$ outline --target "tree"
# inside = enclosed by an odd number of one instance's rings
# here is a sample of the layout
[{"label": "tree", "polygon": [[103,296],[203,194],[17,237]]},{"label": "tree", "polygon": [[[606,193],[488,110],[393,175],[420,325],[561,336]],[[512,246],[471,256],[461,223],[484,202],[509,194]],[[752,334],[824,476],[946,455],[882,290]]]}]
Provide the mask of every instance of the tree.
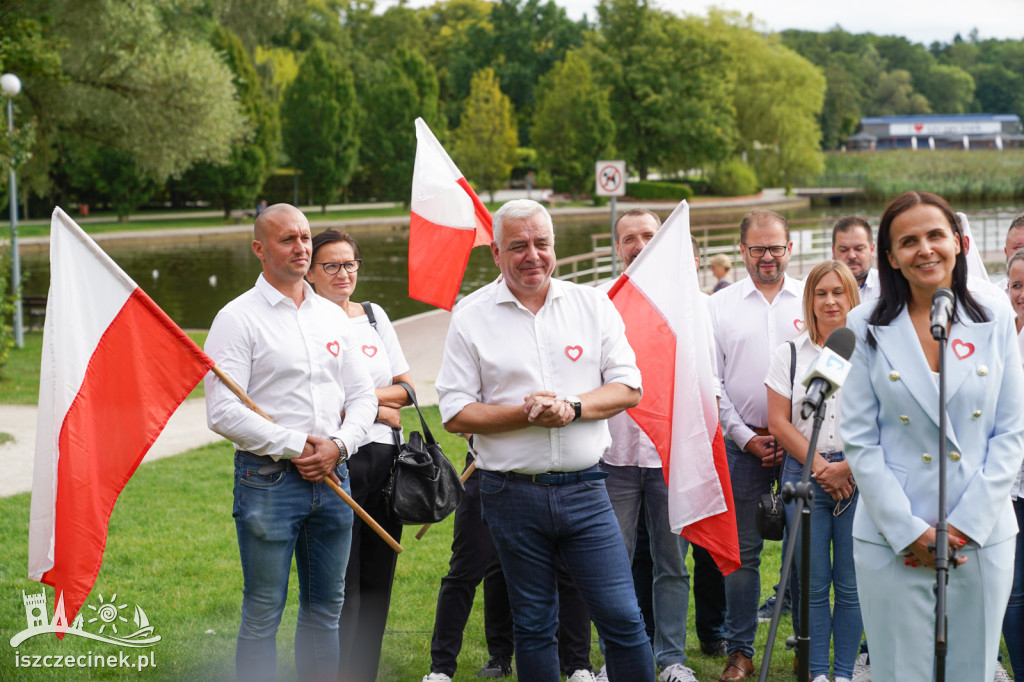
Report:
[{"label": "tree", "polygon": [[611,157],[615,132],[607,90],[595,83],[589,66],[579,51],[569,51],[563,62],[556,65],[540,82],[531,138],[537,153],[539,166],[549,171],[551,175],[564,177],[575,200],[589,186],[593,187],[594,165],[598,159]]},{"label": "tree", "polygon": [[366,116],[360,136],[363,141],[357,178],[354,182],[360,195],[379,199],[401,200],[408,205],[411,197],[412,172],[415,159],[416,137],[413,121],[421,116],[433,130],[443,129],[438,100],[439,89],[435,70],[418,54],[403,46],[394,51],[386,63],[371,64],[360,78],[362,108],[373,115]]},{"label": "tree", "polygon": [[301,171],[316,201],[326,214],[326,206],[351,179],[358,158],[360,113],[351,70],[333,46],[317,40],[300,65],[298,76],[285,93],[282,112],[285,147],[294,166]]},{"label": "tree", "polygon": [[510,101],[501,91],[493,70],[485,68],[476,73],[472,79],[469,97],[464,103],[461,123],[453,134],[453,156],[461,171],[481,188],[488,191],[493,203],[495,190],[507,184],[516,159],[518,136]]},{"label": "tree", "polygon": [[820,173],[823,167],[819,144],[821,138],[818,117],[823,105],[826,86],[824,75],[814,65],[782,44],[776,36],[765,36],[748,26],[729,24],[726,15],[713,15],[711,20],[732,35],[732,50],[736,58],[735,87],[735,105],[737,125],[740,136],[740,150],[746,154],[761,183],[767,186],[789,186],[802,175]]},{"label": "tree", "polygon": [[199,163],[188,172],[182,184],[193,189],[199,196],[222,208],[226,218],[235,207],[253,205],[261,188],[274,169],[280,144],[280,128],[277,108],[263,92],[258,75],[239,38],[224,28],[216,28],[212,40],[213,46],[221,51],[233,74],[233,80],[247,124],[247,137],[232,145],[230,158],[224,163]]},{"label": "tree", "polygon": [[735,134],[730,76],[728,44],[697,20],[685,20],[668,13],[651,10],[645,0],[602,0],[598,8],[600,32],[589,35],[585,56],[592,64],[600,82],[611,89],[610,98],[613,118],[617,123],[616,147],[644,180],[651,169],[659,167],[668,171],[698,167],[726,158],[731,152]]},{"label": "tree", "polygon": [[32,187],[37,191],[67,191],[60,168],[68,162],[69,149],[99,145],[130,160],[138,172],[158,185],[198,161],[224,161],[230,153],[230,146],[244,134],[244,120],[235,97],[230,71],[204,39],[177,29],[177,23],[170,20],[177,5],[171,0],[141,0],[129,4],[113,0],[43,0],[24,4],[14,11],[17,20],[33,21],[46,28],[43,39],[60,61],[57,69],[28,65],[24,75],[25,95],[22,104],[37,117],[39,126],[33,164],[38,169]]},{"label": "tree", "polygon": [[926,99],[919,93],[914,92],[909,71],[897,69],[892,71],[884,72],[879,76],[877,87],[872,101],[872,114],[881,116],[931,113],[931,109]]}]

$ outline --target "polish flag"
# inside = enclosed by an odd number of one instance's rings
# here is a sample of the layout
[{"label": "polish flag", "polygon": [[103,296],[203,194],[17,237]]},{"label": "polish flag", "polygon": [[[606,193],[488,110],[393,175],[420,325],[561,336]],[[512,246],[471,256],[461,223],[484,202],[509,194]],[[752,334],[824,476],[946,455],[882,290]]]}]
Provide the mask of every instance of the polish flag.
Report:
[{"label": "polish flag", "polygon": [[492,216],[421,117],[415,120],[417,147],[412,186],[409,250],[409,297],[450,311],[455,302],[472,248],[492,242]]},{"label": "polish flag", "polygon": [[716,362],[706,298],[699,288],[690,237],[688,204],[684,201],[679,205],[640,254],[608,292],[625,323],[627,339],[634,350],[643,379],[642,402],[627,412],[654,444],[662,460],[664,476],[669,490],[669,519],[672,530],[709,551],[724,574],[730,573],[740,566],[737,530],[726,454],[715,394],[716,379],[712,370]]},{"label": "polish flag", "polygon": [[29,537],[28,577],[55,587],[55,597],[62,594],[67,623],[73,620],[92,589],[101,566],[109,521],[116,499],[175,410],[214,364],[60,207],[52,215],[50,242],[51,279],[44,330]]}]

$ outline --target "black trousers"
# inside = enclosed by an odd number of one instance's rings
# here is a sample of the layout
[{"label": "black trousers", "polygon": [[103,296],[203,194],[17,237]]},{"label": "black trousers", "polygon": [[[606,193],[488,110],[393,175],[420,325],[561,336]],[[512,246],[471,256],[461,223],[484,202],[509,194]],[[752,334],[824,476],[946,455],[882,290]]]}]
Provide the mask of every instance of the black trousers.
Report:
[{"label": "black trousers", "polygon": [[[339,622],[339,680],[346,682],[374,682],[377,676],[382,644],[390,602],[397,558],[397,553],[357,516],[353,526],[350,556],[345,578],[344,603]],[[360,448],[348,461],[352,498],[397,541],[401,540],[402,525],[390,520],[382,491],[389,478],[396,453],[394,444],[370,443]]]},{"label": "black trousers", "polygon": [[[474,473],[466,481],[464,498],[455,513],[453,538],[449,572],[442,580],[438,596],[431,650],[431,672],[442,673],[454,677],[463,639],[463,633],[471,611],[477,585],[484,580],[484,625],[488,652],[491,657],[511,659],[514,653],[513,619],[503,572],[488,529],[481,517],[479,486],[479,474]],[[559,654],[562,670],[571,673],[579,669],[591,669],[589,658],[591,643],[590,617],[584,601],[564,568],[559,565],[558,584],[560,605]],[[467,454],[466,467],[474,460],[472,454]]]}]

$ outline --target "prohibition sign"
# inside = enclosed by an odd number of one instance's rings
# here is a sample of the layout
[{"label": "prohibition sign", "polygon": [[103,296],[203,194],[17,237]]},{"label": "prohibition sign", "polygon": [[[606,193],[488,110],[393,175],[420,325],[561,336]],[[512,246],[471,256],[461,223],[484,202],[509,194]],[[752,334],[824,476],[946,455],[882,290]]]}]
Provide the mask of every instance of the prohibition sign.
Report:
[{"label": "prohibition sign", "polygon": [[598,196],[625,196],[625,161],[598,161],[596,169],[596,179],[597,183],[596,192]]}]

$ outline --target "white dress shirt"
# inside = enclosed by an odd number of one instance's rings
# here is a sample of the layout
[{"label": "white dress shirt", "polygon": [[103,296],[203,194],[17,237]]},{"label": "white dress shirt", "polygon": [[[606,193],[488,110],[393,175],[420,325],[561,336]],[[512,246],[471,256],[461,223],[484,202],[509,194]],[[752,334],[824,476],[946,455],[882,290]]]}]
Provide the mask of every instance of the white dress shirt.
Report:
[{"label": "white dress shirt", "polygon": [[[792,406],[790,421],[804,437],[810,441],[813,429],[813,416],[804,420],[801,415],[802,403],[807,390],[802,382],[810,367],[823,348],[813,343],[808,332],[804,331],[792,341],[796,346],[796,369],[792,386],[790,379],[791,351],[789,343],[784,343],[778,346],[773,353],[769,370],[764,382],[765,386],[790,399]],[[839,431],[840,409],[839,396],[841,391],[836,391],[825,403],[826,409],[816,448],[819,453],[844,450]],[[804,457],[805,453],[798,453]]]},{"label": "white dress shirt", "polygon": [[743,448],[755,434],[751,427],[767,427],[767,407],[764,381],[770,362],[772,350],[802,332],[804,324],[802,310],[803,282],[784,275],[783,286],[770,304],[748,277],[712,295],[709,304],[718,357],[718,370],[722,388],[720,411],[724,435]]},{"label": "white dress shirt", "polygon": [[[366,364],[375,388],[382,388],[392,385],[394,377],[410,370],[409,366],[402,350],[396,333],[385,311],[378,304],[370,303],[376,322],[376,331],[370,324],[368,316],[363,315],[349,319],[352,324],[355,338],[355,345]],[[374,422],[360,446],[372,442],[392,444],[394,440],[391,427],[384,423]]]},{"label": "white dress shirt", "polygon": [[878,270],[871,266],[865,279],[864,283],[859,286],[859,295],[861,304],[867,303],[873,305],[880,295],[880,287]]},{"label": "white dress shirt", "polygon": [[356,451],[376,417],[377,403],[372,381],[356,345],[351,323],[340,307],[316,295],[304,281],[304,299],[300,307],[259,275],[255,287],[227,304],[216,316],[205,344],[205,352],[273,419],[271,423],[249,409],[211,372],[205,380],[208,427],[233,442],[236,448],[271,457],[289,459],[301,455],[307,436],[340,437],[350,455]]},{"label": "white dress shirt", "polygon": [[[454,309],[446,341],[443,361],[436,382],[442,419],[446,423],[472,403],[505,406],[521,406],[528,395],[539,390],[553,391],[560,397],[583,394],[613,382],[640,389],[641,381],[634,354],[627,341],[621,317],[607,296],[591,288],[551,279],[545,302],[535,316],[517,300],[504,282],[492,282],[461,301]],[[484,470],[532,473],[581,470],[596,464],[611,442],[606,420],[587,420],[552,429],[536,426],[498,434],[478,434],[475,439],[478,467]]]},{"label": "white dress shirt", "polygon": [[[653,443],[627,412],[623,411],[608,419],[608,425],[611,436],[611,444],[604,456],[605,463],[616,466],[638,466],[644,468],[662,468],[662,460]],[[713,390],[716,397],[720,397],[720,385],[718,380],[717,365],[714,341],[707,304],[710,296],[702,293],[698,300],[702,303],[700,307],[707,317],[705,325],[708,334],[707,343],[709,354],[707,361],[712,366],[714,382]],[[606,294],[616,280],[597,286],[596,289]],[[700,404],[695,401],[695,406]]]}]

